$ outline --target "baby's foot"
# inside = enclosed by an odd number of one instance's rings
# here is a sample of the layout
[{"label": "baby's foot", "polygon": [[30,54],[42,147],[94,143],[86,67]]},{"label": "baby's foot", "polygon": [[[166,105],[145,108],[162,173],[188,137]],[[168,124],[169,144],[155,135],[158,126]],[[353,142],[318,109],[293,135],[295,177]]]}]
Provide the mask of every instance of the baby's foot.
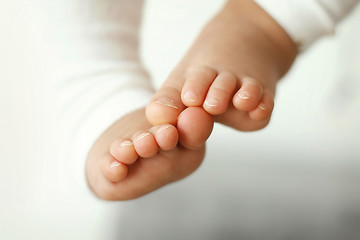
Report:
[{"label": "baby's foot", "polygon": [[[156,94],[148,105],[146,111],[147,117],[152,124],[175,123],[178,115],[187,107],[201,106],[209,113],[213,115],[215,120],[239,130],[246,131],[261,129],[269,123],[274,104],[275,85],[277,81],[288,69],[296,54],[296,50],[291,41],[282,29],[252,1],[229,1],[228,5],[204,29],[189,51]],[[285,38],[290,43],[282,44],[274,43],[275,39]],[[266,31],[270,31],[276,36],[273,40]],[[284,52],[285,46],[289,48],[294,47],[289,51]],[[266,30],[262,30],[262,24],[266,23]]]},{"label": "baby's foot", "polygon": [[[169,183],[182,179],[197,169],[202,162],[205,152],[205,142],[212,130],[213,125],[213,121],[210,115],[205,112],[202,108],[192,107],[183,111],[178,118],[177,128],[170,124],[164,124],[153,127],[147,122],[144,109],[131,113],[119,120],[102,135],[95,144],[89,154],[87,162],[87,176],[89,184],[96,195],[103,199],[112,200],[126,200],[136,198],[155,190]],[[149,129],[139,131],[139,129]]]}]

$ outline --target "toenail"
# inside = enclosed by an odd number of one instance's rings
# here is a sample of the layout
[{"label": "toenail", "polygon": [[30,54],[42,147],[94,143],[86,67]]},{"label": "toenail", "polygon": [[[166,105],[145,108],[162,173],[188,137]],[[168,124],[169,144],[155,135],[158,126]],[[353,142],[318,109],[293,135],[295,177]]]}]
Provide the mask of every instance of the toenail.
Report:
[{"label": "toenail", "polygon": [[250,99],[250,94],[247,92],[242,91],[238,93],[238,97],[241,99],[246,100]]},{"label": "toenail", "polygon": [[165,130],[169,128],[170,126],[171,125],[167,125],[160,127],[158,130],[158,132],[160,132]]},{"label": "toenail", "polygon": [[266,108],[265,104],[261,103],[257,106],[262,110],[265,111],[266,109]]},{"label": "toenail", "polygon": [[151,134],[149,133],[143,133],[139,135],[136,139],[137,140],[135,141],[140,140],[145,137]]},{"label": "toenail", "polygon": [[211,107],[218,106],[220,103],[220,101],[214,98],[206,98],[205,102],[203,103],[206,105]]},{"label": "toenail", "polygon": [[256,82],[256,80],[254,78],[247,76],[246,76],[241,79],[245,82],[246,81],[252,82]]},{"label": "toenail", "polygon": [[149,132],[154,134],[154,132],[157,127],[158,126],[153,126],[152,128],[148,129],[148,133]]},{"label": "toenail", "polygon": [[198,99],[197,95],[192,92],[187,92],[184,94],[184,98],[189,101],[194,102],[198,100]]},{"label": "toenail", "polygon": [[112,168],[117,167],[121,165],[121,163],[117,161],[115,161],[111,163],[110,168]]},{"label": "toenail", "polygon": [[131,141],[127,140],[123,142],[119,145],[122,147],[127,146],[132,146],[133,144]]},{"label": "toenail", "polygon": [[163,98],[158,100],[157,100],[154,102],[165,106],[171,107],[177,109],[179,108],[175,105],[174,100],[169,99],[165,98]]}]

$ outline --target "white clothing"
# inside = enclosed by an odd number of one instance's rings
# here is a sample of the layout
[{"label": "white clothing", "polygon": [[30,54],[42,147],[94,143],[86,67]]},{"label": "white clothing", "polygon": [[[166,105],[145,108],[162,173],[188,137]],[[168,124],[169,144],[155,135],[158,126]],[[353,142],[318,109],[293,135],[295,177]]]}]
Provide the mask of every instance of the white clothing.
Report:
[{"label": "white clothing", "polygon": [[359,2],[359,0],[255,0],[258,4],[278,22],[282,26],[297,45],[300,50],[304,50],[306,49],[321,36],[334,33],[336,24],[342,20]]},{"label": "white clothing", "polygon": [[[63,165],[63,169],[68,169],[72,172],[71,177],[66,176],[69,182],[80,191],[87,188],[84,173],[84,166],[87,153],[94,142],[110,125],[127,113],[146,105],[153,93],[152,87],[148,75],[141,64],[138,46],[143,0],[122,1],[114,0],[76,0],[52,1],[40,0],[35,5],[33,1],[28,3],[29,19],[39,41],[40,59],[43,63],[45,75],[51,78],[55,93],[58,97],[57,102],[58,115],[57,123],[58,137],[56,144],[60,162],[64,162],[64,159],[71,159],[71,168],[67,163]],[[68,148],[69,152],[63,151]]]},{"label": "white clothing", "polygon": [[[0,218],[0,239],[111,239],[116,233],[104,230],[113,219],[112,214],[118,215],[118,205],[100,201],[94,197],[87,185],[85,174],[85,158],[92,144],[111,124],[126,114],[146,105],[153,93],[149,77],[141,64],[138,47],[139,43],[139,30],[143,8],[143,0],[69,0],[53,1],[43,0],[25,1],[16,1],[1,2],[0,23],[4,25],[1,43],[1,72],[1,99],[5,95],[0,106],[6,117],[1,118],[1,126],[10,126],[9,137],[1,136],[1,141],[6,143],[0,154],[5,166],[11,165],[10,169],[3,167],[1,176],[10,176],[11,181],[4,179],[0,188],[5,196],[3,213],[12,212]],[[7,40],[8,35],[14,39]],[[7,99],[15,99],[15,103]]]}]

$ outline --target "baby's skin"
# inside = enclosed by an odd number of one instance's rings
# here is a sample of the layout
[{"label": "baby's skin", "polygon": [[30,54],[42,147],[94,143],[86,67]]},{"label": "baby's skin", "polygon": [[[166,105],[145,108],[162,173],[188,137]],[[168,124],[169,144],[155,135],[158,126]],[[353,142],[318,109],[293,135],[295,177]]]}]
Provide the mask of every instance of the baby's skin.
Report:
[{"label": "baby's skin", "polygon": [[205,154],[205,143],[213,128],[213,120],[243,131],[251,131],[263,128],[269,123],[274,104],[274,98],[276,83],[287,71],[296,57],[297,49],[286,33],[273,19],[251,0],[229,0],[223,9],[206,26],[190,49],[151,100],[147,107],[131,113],[120,119],[101,135],[88,154],[86,170],[89,186],[98,197],[108,200],[128,200],[142,196],[174,181],[180,180],[193,172],[200,166]]},{"label": "baby's skin", "polygon": [[287,71],[291,65],[297,53],[295,46],[283,29],[252,0],[230,0],[219,14],[207,24],[192,46],[161,87],[153,97],[146,110],[148,120],[154,125],[166,123],[175,124],[178,115],[187,107],[194,106],[203,107],[209,114],[213,115],[216,121],[242,131],[251,131],[263,128],[269,123],[274,104],[274,98],[276,83]]}]

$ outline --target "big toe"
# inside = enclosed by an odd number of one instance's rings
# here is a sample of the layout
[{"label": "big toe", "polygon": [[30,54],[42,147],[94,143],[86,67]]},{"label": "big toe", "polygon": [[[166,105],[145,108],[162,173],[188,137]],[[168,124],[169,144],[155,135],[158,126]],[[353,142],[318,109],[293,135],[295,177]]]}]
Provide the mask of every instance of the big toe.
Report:
[{"label": "big toe", "polygon": [[212,131],[214,122],[212,117],[201,107],[190,107],[181,112],[178,118],[177,127],[179,134],[179,141],[181,145],[187,148],[194,149],[202,146],[206,141],[210,135]]}]

